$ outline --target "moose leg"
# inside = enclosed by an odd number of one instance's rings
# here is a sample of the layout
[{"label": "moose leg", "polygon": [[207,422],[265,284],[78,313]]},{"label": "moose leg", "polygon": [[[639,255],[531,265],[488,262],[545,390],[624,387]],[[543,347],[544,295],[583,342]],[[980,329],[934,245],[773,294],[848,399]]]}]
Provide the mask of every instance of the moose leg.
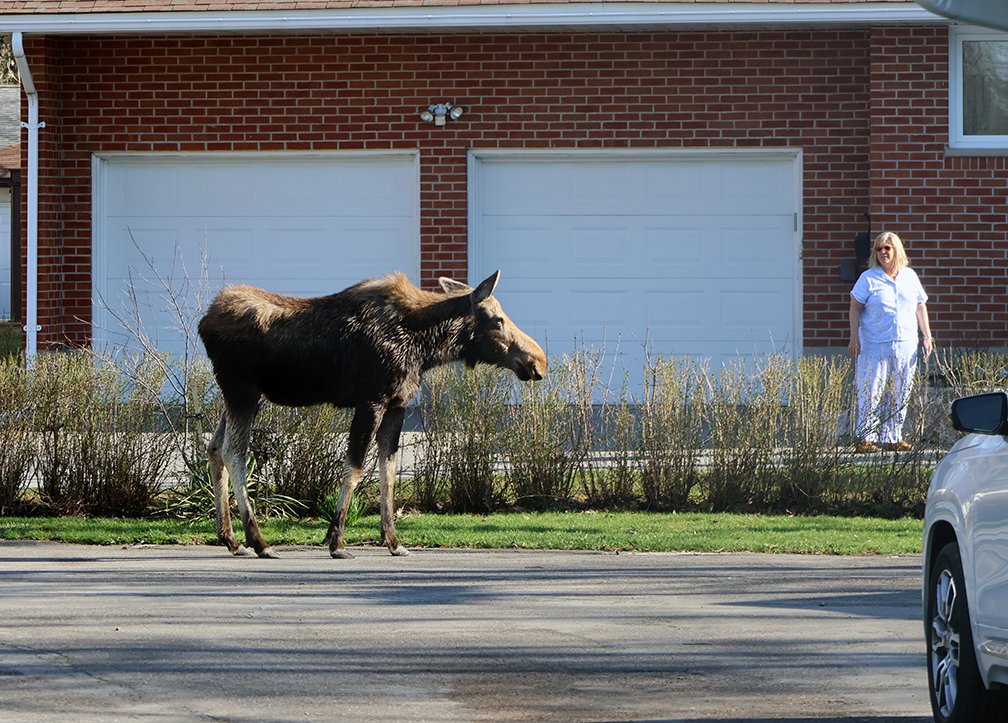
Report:
[{"label": "moose leg", "polygon": [[381,523],[382,541],[393,555],[400,556],[409,554],[409,550],[398,541],[395,528],[395,509],[394,486],[396,471],[396,463],[395,456],[398,450],[405,409],[401,407],[394,407],[387,411],[377,432],[378,459],[381,491]]},{"label": "moose leg", "polygon": [[273,558],[278,557],[265,542],[261,534],[247,495],[247,483],[246,460],[252,424],[257,410],[255,405],[249,410],[238,412],[231,408],[227,411],[228,421],[225,431],[222,455],[230,477],[245,533],[245,544],[254,549],[259,558]]},{"label": "moose leg", "polygon": [[346,550],[344,535],[347,514],[352,495],[361,477],[367,450],[373,440],[376,428],[381,416],[379,409],[369,405],[362,405],[356,409],[349,433],[347,457],[342,484],[335,513],[324,541],[328,541],[331,557],[339,559],[352,559],[353,555]]},{"label": "moose leg", "polygon": [[222,451],[227,423],[227,414],[223,413],[207,448],[212,487],[214,491],[217,533],[218,538],[227,548],[230,552],[236,555],[246,554],[246,548],[237,541],[233,531],[230,514],[228,483],[228,473],[223,460]]}]

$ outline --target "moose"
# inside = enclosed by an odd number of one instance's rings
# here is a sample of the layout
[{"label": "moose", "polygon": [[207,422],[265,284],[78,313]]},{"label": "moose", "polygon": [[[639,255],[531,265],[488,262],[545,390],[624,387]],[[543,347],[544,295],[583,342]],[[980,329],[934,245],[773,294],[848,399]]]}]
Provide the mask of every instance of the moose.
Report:
[{"label": "moose", "polygon": [[[483,363],[511,370],[521,381],[542,380],[548,364],[543,348],[510,320],[492,294],[500,278],[499,269],[475,287],[445,277],[439,280],[443,293],[420,290],[400,272],[361,282],[332,295],[310,298],[287,296],[246,285],[226,286],[214,299],[197,327],[222,395],[224,411],[207,447],[215,501],[218,538],[233,555],[246,555],[250,546],[260,558],[278,557],[262,536],[247,496],[246,457],[253,424],[263,398],[279,405],[304,406],[326,403],[354,410],[349,433],[347,456],[337,506],[325,538],[332,558],[353,558],[345,546],[344,533],[350,499],[360,479],[368,447],[377,439],[380,486],[381,540],[393,555],[410,554],[397,537],[394,519],[395,460],[406,406],[418,391],[423,371],[458,360],[470,367]],[[230,519],[229,477],[246,537],[244,546],[236,539]]]}]

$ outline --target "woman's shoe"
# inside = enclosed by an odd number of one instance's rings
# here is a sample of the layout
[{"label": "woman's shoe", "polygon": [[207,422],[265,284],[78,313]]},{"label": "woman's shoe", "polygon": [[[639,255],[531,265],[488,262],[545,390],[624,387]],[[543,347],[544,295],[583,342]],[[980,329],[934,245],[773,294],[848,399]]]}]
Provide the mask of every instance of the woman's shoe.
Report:
[{"label": "woman's shoe", "polygon": [[880,447],[871,441],[869,440],[863,440],[857,444],[855,448],[856,453],[861,454],[867,454],[879,452],[881,451]]},{"label": "woman's shoe", "polygon": [[908,452],[913,450],[913,446],[904,440],[899,440],[898,442],[892,443],[883,443],[882,448],[887,451]]}]

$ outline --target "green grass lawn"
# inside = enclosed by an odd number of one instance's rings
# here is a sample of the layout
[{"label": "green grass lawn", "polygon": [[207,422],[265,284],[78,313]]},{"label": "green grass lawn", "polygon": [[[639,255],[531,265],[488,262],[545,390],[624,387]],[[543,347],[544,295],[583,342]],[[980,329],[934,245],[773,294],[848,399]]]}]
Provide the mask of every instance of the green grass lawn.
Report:
[{"label": "green grass lawn", "polygon": [[[914,518],[891,519],[820,516],[815,517],[688,513],[594,512],[590,513],[510,513],[485,516],[410,514],[396,521],[400,540],[409,547],[511,548],[585,550],[802,553],[807,554],[885,554],[920,553],[923,522]],[[0,539],[49,540],[88,544],[216,544],[214,523],[155,519],[115,519],[64,517],[1,517]],[[328,524],[322,521],[295,521],[279,520],[262,522],[263,534],[272,545],[321,545]],[[375,544],[379,536],[379,517],[366,516],[347,528],[347,544]]]}]

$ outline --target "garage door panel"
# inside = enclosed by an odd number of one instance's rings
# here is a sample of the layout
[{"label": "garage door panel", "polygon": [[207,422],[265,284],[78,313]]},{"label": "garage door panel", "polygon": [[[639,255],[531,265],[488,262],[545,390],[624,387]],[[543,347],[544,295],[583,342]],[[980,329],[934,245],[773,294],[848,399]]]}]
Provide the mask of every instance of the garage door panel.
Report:
[{"label": "garage door panel", "polygon": [[578,222],[565,224],[556,220],[534,219],[532,224],[512,227],[490,222],[487,231],[500,242],[481,255],[488,268],[507,268],[511,274],[541,278],[619,277],[627,279],[642,278],[692,277],[727,271],[732,274],[760,274],[789,279],[793,271],[788,259],[793,253],[789,247],[791,217],[743,217],[736,227],[722,227],[722,216],[676,219],[630,218],[615,220],[600,216],[579,217]]},{"label": "garage door panel", "polygon": [[789,208],[793,203],[792,191],[793,187],[792,172],[789,164],[748,161],[719,166],[720,200],[730,206],[733,212],[759,214],[769,208]]},{"label": "garage door panel", "polygon": [[502,161],[496,165],[494,174],[481,176],[479,180],[479,194],[482,202],[481,213],[489,219],[497,216],[512,217],[512,209],[516,207],[525,208],[530,214],[540,214],[550,210],[549,200],[541,197],[541,188],[556,188],[559,183],[567,184],[556,168],[548,164],[528,164]]},{"label": "garage door panel", "polygon": [[594,289],[586,291],[573,291],[569,298],[571,311],[570,324],[580,334],[600,336],[605,328],[622,328],[629,315],[633,298],[636,294],[631,290],[612,289],[605,291]]},{"label": "garage door panel", "polygon": [[[600,271],[609,268],[618,268],[625,263],[629,250],[624,246],[612,243],[614,238],[627,239],[627,230],[626,226],[614,225],[606,226],[600,223],[595,223],[587,226],[574,226],[571,231],[570,242],[572,266],[567,272],[578,275],[579,271],[601,266]],[[634,239],[630,238],[628,245],[634,245]]]},{"label": "garage door panel", "polygon": [[791,337],[789,319],[781,318],[780,309],[790,307],[791,282],[780,283],[772,279],[754,279],[734,280],[732,289],[720,288],[719,279],[687,278],[650,280],[629,285],[621,278],[588,278],[555,280],[518,278],[505,270],[498,295],[508,314],[528,332],[529,320],[546,329],[554,339],[613,336],[629,330],[632,339],[642,341],[648,337],[661,342],[694,341],[714,342],[731,341],[770,343],[771,339],[782,340]]},{"label": "garage door panel", "polygon": [[679,288],[673,288],[667,291],[646,291],[642,294],[644,315],[641,321],[654,337],[666,341],[684,338],[696,339],[709,325],[703,315],[697,313],[697,307],[703,303],[702,292],[696,288],[684,288],[681,284]]},{"label": "garage door panel", "polygon": [[[544,330],[556,324],[558,313],[557,304],[561,303],[565,309],[568,305],[567,300],[555,298],[550,289],[539,286],[535,288],[524,288],[520,281],[502,274],[500,286],[494,294],[501,304],[505,312],[523,331],[535,337],[535,332]],[[567,316],[563,312],[558,316]],[[506,292],[501,288],[506,286]]]},{"label": "garage door panel", "polygon": [[[756,274],[781,278],[791,278],[793,274],[792,220],[790,216],[748,216],[736,217],[719,229],[719,242],[721,262],[733,275],[744,273],[748,275]],[[735,269],[741,265],[745,268]]]},{"label": "garage door panel", "polygon": [[111,254],[123,260],[127,266],[136,268],[144,262],[141,252],[148,255],[155,264],[170,262],[176,245],[184,243],[184,237],[177,226],[145,226],[142,219],[134,219],[120,227],[109,245],[109,250]]},{"label": "garage door panel", "polygon": [[128,226],[119,228],[117,248],[109,258],[118,262],[109,271],[110,277],[115,274],[114,267],[124,271],[128,269],[147,270],[151,264],[160,269],[168,268],[182,260],[190,271],[199,272],[203,255],[211,249],[213,266],[232,269],[252,263],[255,252],[255,236],[248,226],[223,225],[219,220],[205,219],[205,223],[154,227],[143,227],[144,219],[135,219]]},{"label": "garage door panel", "polygon": [[[297,162],[297,174],[291,174],[292,161],[281,159],[270,161],[213,156],[205,160],[182,157],[152,163],[149,157],[122,159],[108,169],[107,204],[112,216],[119,209],[129,209],[136,215],[147,217],[162,215],[173,204],[181,205],[189,214],[206,215],[219,214],[222,208],[233,208],[234,215],[254,217],[267,209],[269,215],[295,216],[344,215],[364,215],[382,199],[393,202],[386,207],[388,215],[412,216],[397,199],[416,195],[415,172],[403,173],[403,159],[347,158],[336,169],[331,159],[300,158]],[[262,199],[260,204],[248,205],[249,198]],[[319,200],[331,201],[321,206]]]},{"label": "garage door panel", "polygon": [[721,291],[719,300],[720,306],[719,322],[724,329],[724,336],[739,340],[765,341],[769,338],[781,339],[790,336],[790,325],[781,321],[780,308],[789,302],[784,289],[776,289],[757,289],[726,291]]},{"label": "garage door panel", "polygon": [[[797,175],[794,156],[670,155],[652,159],[576,153],[532,159],[477,158],[477,196],[473,201],[477,231],[474,237],[477,279],[496,268],[503,269],[502,294],[519,290],[505,307],[519,325],[549,337],[550,354],[569,353],[576,345],[605,345],[609,358],[642,368],[645,342],[653,344],[657,353],[708,356],[716,366],[741,354],[751,356],[800,345],[797,283],[798,245],[794,228]],[[526,237],[516,240],[516,228],[528,229]]]},{"label": "garage door panel", "polygon": [[[589,226],[583,223],[563,228],[562,224],[538,223],[535,228],[509,229],[504,234],[499,226],[491,224],[491,233],[501,244],[480,255],[488,267],[506,268],[510,275],[535,278],[593,278],[618,277],[626,279],[649,278],[690,278],[715,274],[757,274],[790,279],[792,270],[787,262],[791,253],[785,246],[791,232],[779,229],[791,222],[790,218],[771,223],[761,219],[752,226],[724,229],[717,226],[717,217],[683,220],[681,226],[674,226],[671,219],[657,227],[644,220],[617,224],[594,220]],[[761,229],[758,224],[770,227]]]},{"label": "garage door panel", "polygon": [[655,273],[661,275],[677,275],[690,267],[702,264],[707,254],[705,232],[706,226],[693,220],[681,219],[669,219],[662,223],[648,223],[643,230],[646,265],[642,269],[638,268],[638,273]]},{"label": "garage door panel", "polygon": [[113,210],[108,215],[123,215],[123,211],[145,218],[151,217],[156,213],[163,213],[165,199],[177,202],[181,197],[179,177],[177,171],[159,172],[156,168],[138,165],[131,168],[118,170],[107,175],[104,190],[104,197],[108,208]]},{"label": "garage door panel", "polygon": [[275,156],[264,159],[241,155],[111,157],[102,161],[96,187],[101,218],[100,232],[95,239],[96,342],[116,339],[104,307],[115,310],[122,306],[131,277],[145,309],[145,323],[150,333],[165,344],[165,351],[181,351],[181,337],[171,327],[170,303],[153,279],[150,265],[180,286],[186,277],[201,283],[204,259],[211,293],[226,283],[250,283],[286,293],[308,296],[336,292],[358,281],[399,269],[415,280],[419,274],[418,192],[415,155],[398,153],[337,156]]},{"label": "garage door panel", "polygon": [[498,240],[493,249],[488,247],[485,262],[488,267],[499,268],[502,263],[507,262],[511,273],[517,274],[516,268],[522,268],[521,276],[544,273],[534,271],[553,258],[553,249],[558,242],[558,238],[566,238],[566,229],[563,229],[564,236],[560,237],[561,227],[552,219],[523,218],[517,219],[491,218],[487,220],[486,227],[488,233]]}]

